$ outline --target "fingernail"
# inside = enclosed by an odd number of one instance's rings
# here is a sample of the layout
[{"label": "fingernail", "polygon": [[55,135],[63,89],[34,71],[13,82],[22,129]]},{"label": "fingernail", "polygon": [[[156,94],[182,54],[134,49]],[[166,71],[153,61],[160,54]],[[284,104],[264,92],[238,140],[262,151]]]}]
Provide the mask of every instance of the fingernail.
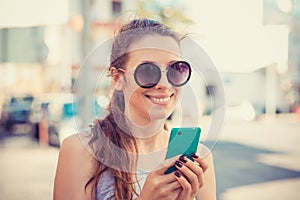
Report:
[{"label": "fingernail", "polygon": [[182,167],[182,163],[178,161],[176,161],[175,164],[176,165],[179,167]]},{"label": "fingernail", "polygon": [[177,171],[176,170],[174,174],[179,178],[181,177],[181,174]]},{"label": "fingernail", "polygon": [[184,163],[188,162],[187,161],[187,158],[186,160],[185,155],[183,155],[179,157],[180,158],[178,159]]},{"label": "fingernail", "polygon": [[199,158],[195,153],[191,153],[191,156],[194,158]]}]

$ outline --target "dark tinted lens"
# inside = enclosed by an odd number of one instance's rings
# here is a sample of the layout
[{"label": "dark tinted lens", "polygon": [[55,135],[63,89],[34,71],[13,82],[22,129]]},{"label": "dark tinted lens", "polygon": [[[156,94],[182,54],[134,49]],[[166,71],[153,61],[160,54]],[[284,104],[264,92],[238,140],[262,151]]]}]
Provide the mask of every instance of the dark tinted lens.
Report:
[{"label": "dark tinted lens", "polygon": [[145,88],[149,88],[155,86],[159,81],[161,77],[161,72],[159,67],[151,63],[142,63],[144,64],[140,64],[136,69],[134,73],[134,77],[137,84],[141,87]]},{"label": "dark tinted lens", "polygon": [[181,61],[174,63],[169,67],[167,75],[168,81],[175,86],[181,86],[187,83],[190,78],[191,73],[191,69],[190,65],[187,62]]}]

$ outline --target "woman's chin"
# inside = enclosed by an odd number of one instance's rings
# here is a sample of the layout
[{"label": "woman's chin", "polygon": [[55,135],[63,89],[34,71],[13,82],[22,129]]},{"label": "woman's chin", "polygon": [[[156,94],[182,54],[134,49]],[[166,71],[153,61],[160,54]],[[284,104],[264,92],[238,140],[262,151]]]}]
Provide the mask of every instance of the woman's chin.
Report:
[{"label": "woman's chin", "polygon": [[162,106],[158,105],[155,105],[151,107],[149,113],[151,120],[160,120],[167,119],[170,114],[166,112],[166,111]]}]

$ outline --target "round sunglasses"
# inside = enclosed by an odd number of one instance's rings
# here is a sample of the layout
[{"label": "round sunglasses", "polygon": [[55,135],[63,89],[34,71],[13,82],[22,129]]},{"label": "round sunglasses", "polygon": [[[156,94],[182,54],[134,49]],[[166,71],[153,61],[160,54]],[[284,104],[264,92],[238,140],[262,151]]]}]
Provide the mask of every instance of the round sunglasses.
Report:
[{"label": "round sunglasses", "polygon": [[[191,74],[191,68],[189,64],[185,61],[178,61],[171,64],[171,65],[167,67],[167,70],[161,70],[160,67],[155,64],[150,62],[146,62],[141,64],[137,66],[133,74],[127,72],[129,74],[134,75],[135,82],[141,87],[144,88],[150,88],[156,86],[159,82],[161,78],[162,74],[162,72],[166,72],[166,74],[168,82],[174,86],[179,87],[184,85],[189,81]],[[125,70],[121,68],[116,69],[124,73],[126,72]]]}]

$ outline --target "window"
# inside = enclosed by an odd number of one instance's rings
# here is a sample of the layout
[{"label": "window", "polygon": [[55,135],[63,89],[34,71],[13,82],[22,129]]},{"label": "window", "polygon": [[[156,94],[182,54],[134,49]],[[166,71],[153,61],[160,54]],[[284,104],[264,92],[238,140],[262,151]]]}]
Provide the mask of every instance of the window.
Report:
[{"label": "window", "polygon": [[122,10],[122,4],[121,0],[113,0],[112,3],[112,10],[113,16],[118,16]]}]

